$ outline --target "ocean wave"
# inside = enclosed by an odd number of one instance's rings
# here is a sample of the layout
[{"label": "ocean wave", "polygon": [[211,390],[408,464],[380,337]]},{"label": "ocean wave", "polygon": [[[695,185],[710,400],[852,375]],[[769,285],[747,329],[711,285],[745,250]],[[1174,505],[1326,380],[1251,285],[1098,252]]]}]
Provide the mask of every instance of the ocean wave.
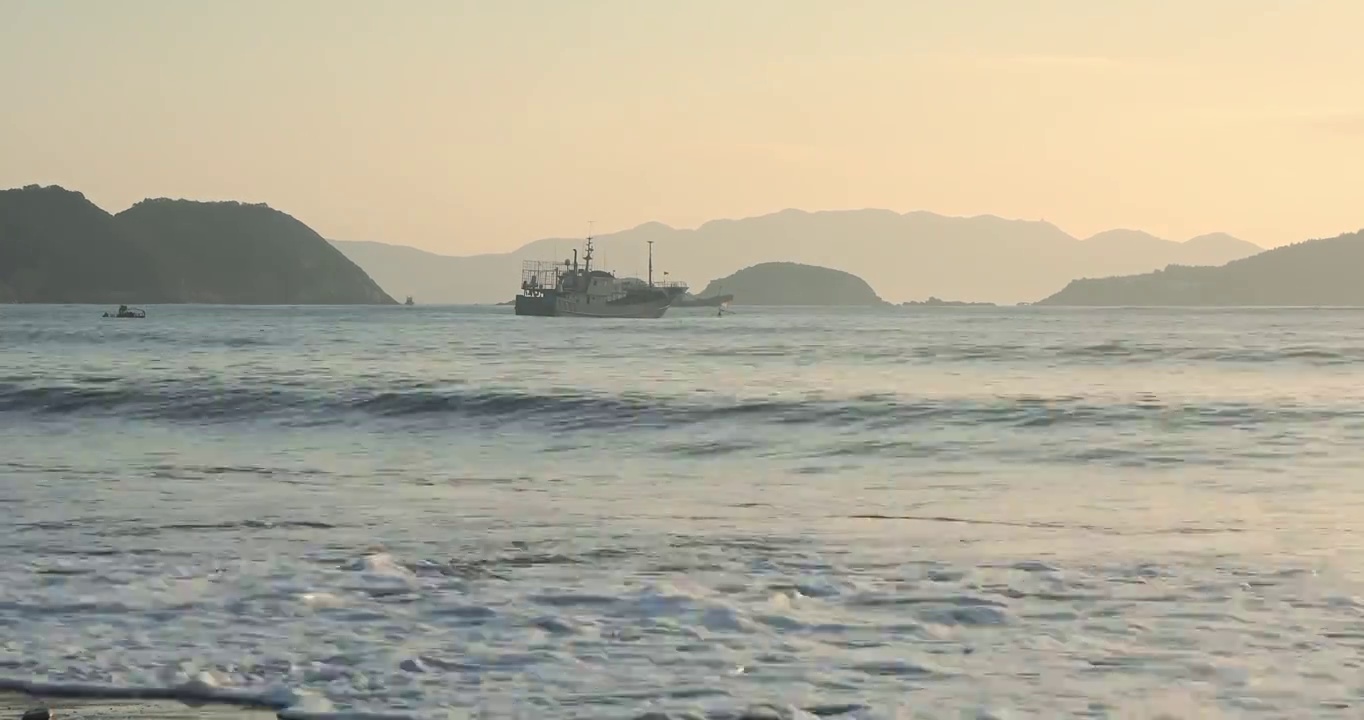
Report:
[{"label": "ocean wave", "polygon": [[321,696],[297,692],[283,685],[271,685],[261,688],[235,687],[225,684],[219,674],[207,671],[162,685],[114,685],[74,682],[57,682],[0,676],[0,691],[22,693],[34,697],[103,700],[176,701],[188,705],[216,704],[275,710],[280,720],[417,720],[423,715],[409,712],[338,711]]},{"label": "ocean wave", "polygon": [[1162,400],[1153,396],[1102,398],[1065,395],[1050,396],[1022,395],[920,397],[883,393],[847,397],[737,398],[714,395],[680,396],[473,388],[329,391],[322,387],[219,387],[191,382],[161,382],[133,385],[75,383],[39,385],[0,382],[0,413],[65,416],[116,417],[122,419],[220,421],[276,419],[326,425],[353,422],[358,418],[407,420],[464,420],[491,423],[547,423],[563,430],[663,428],[704,423],[766,424],[786,427],[808,425],[889,429],[929,424],[939,427],[1047,428],[1061,426],[1117,426],[1133,423],[1234,427],[1264,422],[1364,420],[1364,408],[1350,404],[1312,404],[1291,398],[1244,401],[1220,400]]},{"label": "ocean wave", "polygon": [[906,344],[883,344],[873,339],[854,348],[841,345],[827,345],[812,341],[801,343],[757,343],[719,347],[701,347],[688,352],[693,356],[714,359],[729,358],[751,360],[792,357],[899,364],[1001,364],[1040,363],[1088,366],[1098,363],[1112,366],[1166,364],[1199,364],[1255,366],[1282,364],[1326,367],[1364,363],[1364,346],[1332,346],[1296,345],[1249,347],[1243,344],[1219,346],[1114,340],[1089,343],[973,343],[969,342]]},{"label": "ocean wave", "polygon": [[[449,710],[393,711],[336,710],[321,696],[299,693],[281,685],[257,689],[222,686],[213,673],[205,672],[196,677],[177,684],[160,686],[126,686],[42,681],[0,677],[0,692],[11,692],[57,700],[51,705],[60,708],[64,699],[96,701],[169,701],[181,703],[187,708],[206,705],[217,705],[274,710],[280,720],[428,720],[463,716],[467,713]],[[609,716],[635,720],[795,720],[799,718],[829,718],[833,720],[869,720],[887,717],[890,713],[873,713],[871,706],[854,702],[810,704],[803,707],[789,704],[757,703],[736,709],[672,712],[662,710],[616,713]],[[671,700],[692,700],[710,697],[727,697],[724,692],[707,688],[680,687],[665,692],[619,693],[605,700],[605,704],[623,701],[638,703],[663,698]],[[894,676],[928,677],[933,670],[899,660],[892,663],[868,663],[862,669],[866,672]],[[426,657],[409,661],[405,667],[412,672],[422,672],[428,664],[443,669],[458,669],[461,665],[448,663],[436,658]],[[513,718],[543,717],[543,709],[505,708],[499,716]],[[580,705],[603,704],[602,698],[566,698],[562,705],[570,708]]]}]

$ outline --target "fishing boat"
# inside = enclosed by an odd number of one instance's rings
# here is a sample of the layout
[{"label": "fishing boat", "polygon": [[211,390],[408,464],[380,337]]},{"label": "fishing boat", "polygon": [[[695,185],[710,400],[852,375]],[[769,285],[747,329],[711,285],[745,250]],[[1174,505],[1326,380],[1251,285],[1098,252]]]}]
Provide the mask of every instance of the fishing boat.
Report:
[{"label": "fishing boat", "polygon": [[126,305],[120,305],[118,309],[113,313],[107,312],[103,313],[103,317],[108,318],[120,318],[141,319],[146,317],[145,311],[138,308],[131,308]]},{"label": "fishing boat", "polygon": [[679,282],[655,282],[653,278],[653,241],[649,241],[648,279],[619,278],[612,272],[593,267],[593,237],[588,234],[581,263],[576,248],[572,258],[561,261],[524,261],[522,269],[521,293],[514,298],[515,315],[554,317],[565,316],[604,318],[661,318],[676,299],[687,291],[687,284]]}]

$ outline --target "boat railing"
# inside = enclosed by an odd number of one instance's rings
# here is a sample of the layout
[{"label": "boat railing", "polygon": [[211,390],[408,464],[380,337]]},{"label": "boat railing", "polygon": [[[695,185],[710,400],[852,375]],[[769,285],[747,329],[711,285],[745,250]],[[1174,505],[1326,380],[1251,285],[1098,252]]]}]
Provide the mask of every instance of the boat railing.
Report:
[{"label": "boat railing", "polygon": [[554,289],[558,286],[559,276],[563,269],[563,262],[527,260],[522,262],[522,280],[521,287],[524,292],[535,294]]}]

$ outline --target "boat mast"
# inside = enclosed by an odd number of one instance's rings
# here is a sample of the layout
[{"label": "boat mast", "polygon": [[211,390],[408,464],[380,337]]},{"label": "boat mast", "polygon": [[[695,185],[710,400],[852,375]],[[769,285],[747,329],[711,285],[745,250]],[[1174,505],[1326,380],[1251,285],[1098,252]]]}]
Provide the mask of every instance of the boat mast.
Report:
[{"label": "boat mast", "polygon": [[654,241],[648,241],[648,283],[649,287],[653,288],[652,261],[652,248]]},{"label": "boat mast", "polygon": [[594,221],[588,221],[588,232],[586,242],[586,251],[584,257],[584,274],[590,274],[590,268],[593,251],[592,225]]}]

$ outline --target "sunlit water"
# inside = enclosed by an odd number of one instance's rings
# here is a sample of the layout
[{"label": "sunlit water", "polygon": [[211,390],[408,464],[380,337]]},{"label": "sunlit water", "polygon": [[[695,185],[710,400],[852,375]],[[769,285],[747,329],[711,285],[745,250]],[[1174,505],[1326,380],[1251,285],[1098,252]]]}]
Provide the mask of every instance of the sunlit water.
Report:
[{"label": "sunlit water", "polygon": [[1364,588],[1359,530],[1364,526],[1364,311],[943,310],[674,312],[658,322],[514,318],[506,308],[151,308],[147,320],[101,320],[98,308],[3,307],[0,315],[0,678],[68,686],[156,687],[261,698],[281,706],[446,716],[451,707],[487,717],[636,718],[650,712],[721,717],[766,704],[787,714],[855,718],[930,717],[1358,717],[1364,705]]}]

